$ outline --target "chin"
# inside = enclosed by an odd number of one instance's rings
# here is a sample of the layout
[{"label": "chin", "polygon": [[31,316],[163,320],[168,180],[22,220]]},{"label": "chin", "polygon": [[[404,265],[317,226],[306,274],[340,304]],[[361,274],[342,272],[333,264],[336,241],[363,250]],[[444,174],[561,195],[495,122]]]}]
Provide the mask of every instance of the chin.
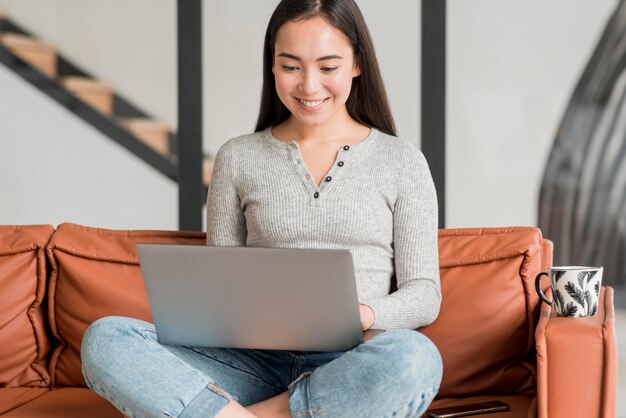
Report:
[{"label": "chin", "polygon": [[297,122],[303,125],[311,127],[318,127],[323,126],[328,123],[332,121],[337,112],[332,113],[326,112],[318,114],[307,114],[302,112],[297,108],[295,112],[290,110],[292,115]]},{"label": "chin", "polygon": [[309,127],[318,127],[323,126],[329,122],[330,118],[303,118],[298,116],[300,115],[294,114],[292,113],[297,122],[302,125]]}]

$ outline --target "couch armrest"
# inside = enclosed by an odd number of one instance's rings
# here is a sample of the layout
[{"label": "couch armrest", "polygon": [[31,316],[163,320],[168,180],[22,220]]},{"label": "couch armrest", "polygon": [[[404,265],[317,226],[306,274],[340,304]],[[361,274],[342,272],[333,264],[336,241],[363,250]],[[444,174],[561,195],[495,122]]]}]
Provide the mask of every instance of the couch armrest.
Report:
[{"label": "couch armrest", "polygon": [[590,318],[562,318],[553,316],[552,309],[544,303],[536,330],[537,374],[537,390],[539,418],[588,417],[615,418],[616,414],[617,364],[617,350],[612,287],[603,287],[600,294],[598,315]]}]

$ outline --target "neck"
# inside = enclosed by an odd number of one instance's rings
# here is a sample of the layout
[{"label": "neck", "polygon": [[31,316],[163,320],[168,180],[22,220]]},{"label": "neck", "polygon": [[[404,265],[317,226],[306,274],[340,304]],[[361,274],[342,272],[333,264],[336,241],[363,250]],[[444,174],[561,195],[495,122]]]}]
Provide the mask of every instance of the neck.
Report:
[{"label": "neck", "polygon": [[336,115],[332,119],[322,125],[306,125],[301,123],[292,116],[283,124],[284,133],[288,135],[291,139],[297,139],[304,142],[310,140],[328,142],[333,142],[339,140],[345,140],[359,134],[365,127],[352,119],[346,111]]}]

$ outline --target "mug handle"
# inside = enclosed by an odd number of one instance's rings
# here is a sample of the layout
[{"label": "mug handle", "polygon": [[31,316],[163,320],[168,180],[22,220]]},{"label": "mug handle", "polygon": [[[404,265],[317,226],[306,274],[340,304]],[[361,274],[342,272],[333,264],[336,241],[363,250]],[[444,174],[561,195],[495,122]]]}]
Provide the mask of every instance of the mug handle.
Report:
[{"label": "mug handle", "polygon": [[536,291],[539,297],[542,301],[546,303],[550,306],[552,306],[552,302],[549,300],[547,298],[541,289],[541,277],[544,275],[548,277],[549,277],[549,274],[545,272],[542,272],[537,275],[535,282]]}]

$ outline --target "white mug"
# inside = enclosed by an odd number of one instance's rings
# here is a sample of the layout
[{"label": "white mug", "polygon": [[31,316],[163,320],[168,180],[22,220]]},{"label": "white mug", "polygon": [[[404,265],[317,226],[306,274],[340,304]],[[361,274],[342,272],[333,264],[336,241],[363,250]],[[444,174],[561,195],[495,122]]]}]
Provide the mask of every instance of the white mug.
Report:
[{"label": "white mug", "polygon": [[[549,268],[549,272],[542,272],[537,275],[536,280],[536,290],[540,298],[550,306],[554,304],[557,316],[566,317],[587,317],[596,316],[598,309],[598,301],[603,271],[603,267],[573,266],[554,266]],[[540,282],[542,275],[549,276],[553,297],[553,301],[548,300],[541,290]]]}]

